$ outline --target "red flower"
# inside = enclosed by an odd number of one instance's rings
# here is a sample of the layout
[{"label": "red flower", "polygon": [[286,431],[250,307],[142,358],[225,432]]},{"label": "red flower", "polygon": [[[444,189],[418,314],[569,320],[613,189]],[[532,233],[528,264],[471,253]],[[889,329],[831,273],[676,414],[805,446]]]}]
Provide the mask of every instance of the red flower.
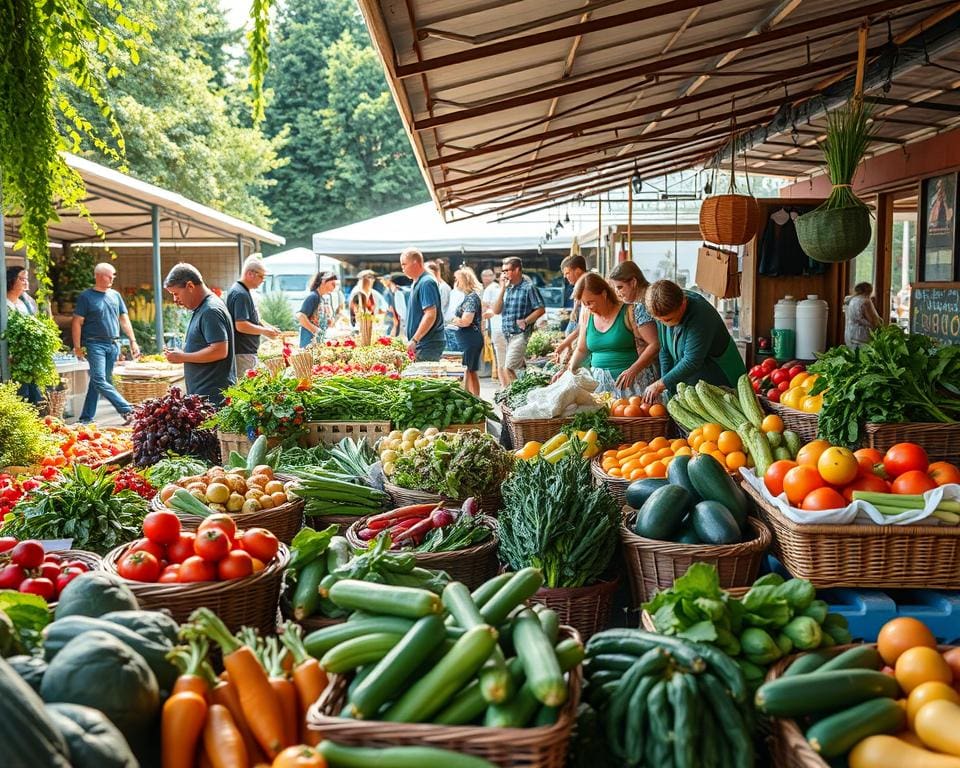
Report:
[{"label": "red flower", "polygon": [[343,342],[343,346],[350,348],[355,348],[356,346],[356,342],[352,339],[347,339]]},{"label": "red flower", "polygon": [[391,340],[387,337],[380,337],[376,342],[384,346],[388,346],[391,344]]},{"label": "red flower", "polygon": [[258,372],[254,369],[247,369],[246,373],[246,377],[251,379],[256,377]]}]

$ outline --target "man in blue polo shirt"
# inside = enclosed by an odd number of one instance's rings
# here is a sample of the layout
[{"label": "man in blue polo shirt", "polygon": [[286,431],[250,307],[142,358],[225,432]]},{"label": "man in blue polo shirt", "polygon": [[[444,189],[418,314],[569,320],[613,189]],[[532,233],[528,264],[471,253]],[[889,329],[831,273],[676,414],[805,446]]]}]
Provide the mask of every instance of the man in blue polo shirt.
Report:
[{"label": "man in blue polo shirt", "polygon": [[119,355],[120,328],[130,340],[132,356],[138,357],[140,353],[122,296],[112,286],[117,271],[108,263],[99,263],[94,270],[95,287],[84,290],[77,298],[71,329],[74,352],[78,359],[87,359],[89,364],[89,385],[79,419],[79,423],[88,423],[95,417],[101,393],[124,418],[124,423],[129,423],[133,406],[120,394],[112,383],[113,369]]},{"label": "man in blue polo shirt", "polygon": [[440,292],[436,279],[425,269],[422,252],[411,247],[402,252],[400,259],[402,272],[413,282],[407,305],[406,333],[408,340],[408,351],[414,353],[416,361],[439,361],[444,349],[445,337]]}]

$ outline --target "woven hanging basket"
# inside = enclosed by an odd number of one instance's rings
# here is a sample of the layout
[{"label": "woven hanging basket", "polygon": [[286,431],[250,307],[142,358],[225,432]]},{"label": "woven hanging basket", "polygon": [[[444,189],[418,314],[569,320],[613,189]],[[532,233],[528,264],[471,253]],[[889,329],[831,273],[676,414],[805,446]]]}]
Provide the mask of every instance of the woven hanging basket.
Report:
[{"label": "woven hanging basket", "polygon": [[870,244],[872,237],[869,209],[863,206],[851,206],[849,207],[829,209],[819,208],[799,216],[795,223],[799,243],[804,252],[811,258],[817,261],[827,263],[837,263],[851,260],[864,251]]},{"label": "woven hanging basket", "polygon": [[699,221],[701,234],[706,241],[718,245],[741,245],[747,243],[758,233],[760,224],[760,213],[757,201],[753,196],[734,194],[724,194],[706,198],[703,202],[700,210]]}]

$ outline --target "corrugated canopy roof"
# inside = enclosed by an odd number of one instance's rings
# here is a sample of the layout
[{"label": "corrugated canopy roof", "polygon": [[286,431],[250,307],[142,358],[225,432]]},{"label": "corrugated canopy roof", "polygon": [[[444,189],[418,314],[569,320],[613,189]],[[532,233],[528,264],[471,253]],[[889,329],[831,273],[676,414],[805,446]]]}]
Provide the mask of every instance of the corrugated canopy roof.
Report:
[{"label": "corrugated canopy roof", "polygon": [[745,146],[748,166],[758,173],[795,177],[808,175],[820,169],[824,109],[846,101],[852,91],[860,23],[869,22],[865,90],[874,101],[880,136],[872,151],[888,151],[956,124],[960,114],[959,3],[894,0],[726,0],[651,2],[632,0],[359,0],[435,203],[446,214],[472,214],[482,209],[508,211],[595,193],[626,182],[636,168],[643,177],[712,164],[728,159],[731,131],[739,133],[738,166]]}]

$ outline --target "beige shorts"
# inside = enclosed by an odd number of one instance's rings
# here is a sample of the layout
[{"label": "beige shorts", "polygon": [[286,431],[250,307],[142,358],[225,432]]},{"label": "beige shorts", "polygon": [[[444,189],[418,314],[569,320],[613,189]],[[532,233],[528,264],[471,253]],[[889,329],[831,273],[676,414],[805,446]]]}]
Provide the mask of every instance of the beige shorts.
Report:
[{"label": "beige shorts", "polygon": [[522,370],[525,366],[525,353],[529,339],[528,335],[523,333],[512,336],[507,339],[506,352],[504,358],[505,362],[504,367],[509,370],[515,372]]},{"label": "beige shorts", "polygon": [[497,368],[505,367],[507,346],[507,341],[502,332],[498,331],[491,335],[491,343],[494,349],[496,364]]},{"label": "beige shorts", "polygon": [[235,368],[237,379],[239,380],[245,376],[246,370],[256,368],[257,366],[257,354],[235,354]]}]

